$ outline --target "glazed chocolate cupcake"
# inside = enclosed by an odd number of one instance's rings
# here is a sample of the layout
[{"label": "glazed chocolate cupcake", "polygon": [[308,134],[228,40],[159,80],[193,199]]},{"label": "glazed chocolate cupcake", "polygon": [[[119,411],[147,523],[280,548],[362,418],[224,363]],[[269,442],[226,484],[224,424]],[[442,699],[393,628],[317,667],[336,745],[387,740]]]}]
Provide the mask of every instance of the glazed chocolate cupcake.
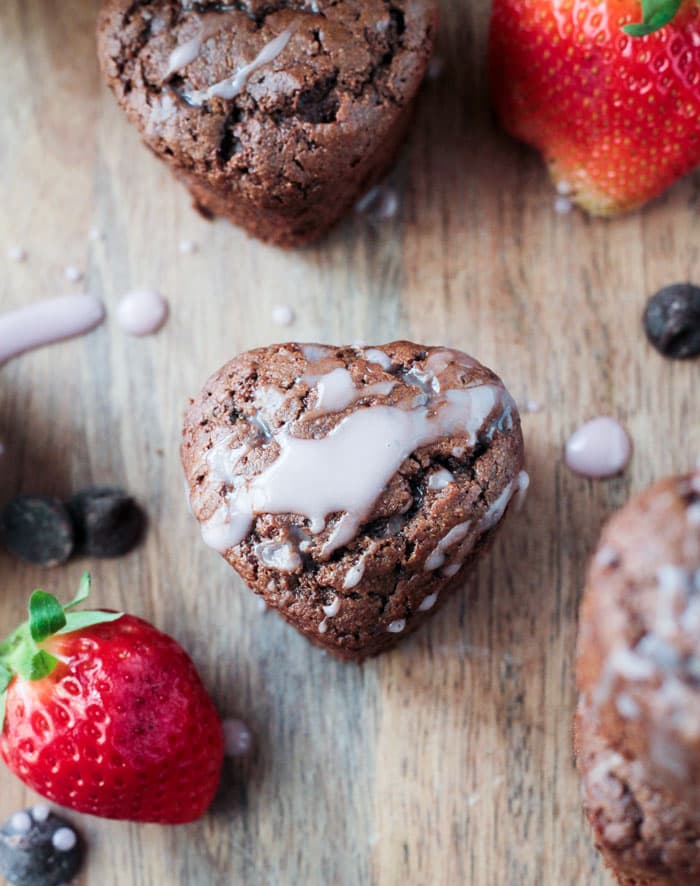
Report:
[{"label": "glazed chocolate cupcake", "polygon": [[[700,556],[700,472],[662,481],[631,501],[607,524],[591,567],[582,607],[577,672],[583,714],[579,721],[580,745],[585,757],[578,760],[585,786],[590,781],[591,759],[602,754],[614,755],[617,782],[625,786],[624,801],[603,812],[588,801],[587,808],[603,851],[624,883],[697,883],[700,870]],[[606,838],[599,821],[608,815],[619,824],[622,804],[636,810],[638,832],[624,837],[621,846]],[[616,824],[611,832],[621,833]]]},{"label": "glazed chocolate cupcake", "polygon": [[264,601],[316,644],[345,659],[358,661],[389,649],[429,618],[455,589],[490,542],[515,493],[526,481],[519,416],[512,400],[495,374],[460,352],[399,342],[374,349],[288,344],[255,350],[236,357],[211,378],[190,408],[185,423],[182,456],[194,514],[201,524],[204,541],[219,551]]},{"label": "glazed chocolate cupcake", "polygon": [[224,216],[259,238],[287,247],[306,244],[320,237],[388,170],[405,135],[415,97],[431,54],[437,19],[437,0],[342,0],[246,0],[229,6],[209,1],[187,3],[174,0],[106,0],[99,19],[98,36],[100,61],[106,80],[151,149],[168,164],[189,189],[197,207],[207,214]]}]

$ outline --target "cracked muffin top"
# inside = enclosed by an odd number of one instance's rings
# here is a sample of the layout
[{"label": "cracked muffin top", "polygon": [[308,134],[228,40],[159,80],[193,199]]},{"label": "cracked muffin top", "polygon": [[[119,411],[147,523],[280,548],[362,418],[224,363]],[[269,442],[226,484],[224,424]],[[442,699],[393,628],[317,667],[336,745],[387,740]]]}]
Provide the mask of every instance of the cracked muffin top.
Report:
[{"label": "cracked muffin top", "polygon": [[107,0],[101,14],[99,28],[100,57],[107,80],[151,147],[187,172],[203,175],[212,186],[225,182],[233,173],[245,175],[250,186],[264,188],[268,200],[284,199],[289,188],[310,189],[317,173],[328,173],[329,150],[337,169],[358,163],[365,152],[389,132],[396,114],[415,95],[430,54],[437,6],[429,0],[308,0],[275,0],[225,3],[160,0]]},{"label": "cracked muffin top", "polygon": [[191,406],[185,422],[182,453],[193,512],[201,524],[205,541],[224,555],[257,593],[317,642],[364,651],[413,626],[412,616],[432,609],[442,588],[470,563],[500,521],[522,481],[523,446],[517,409],[498,377],[467,355],[453,350],[398,342],[375,348],[287,344],[250,351],[234,359],[211,378]]}]

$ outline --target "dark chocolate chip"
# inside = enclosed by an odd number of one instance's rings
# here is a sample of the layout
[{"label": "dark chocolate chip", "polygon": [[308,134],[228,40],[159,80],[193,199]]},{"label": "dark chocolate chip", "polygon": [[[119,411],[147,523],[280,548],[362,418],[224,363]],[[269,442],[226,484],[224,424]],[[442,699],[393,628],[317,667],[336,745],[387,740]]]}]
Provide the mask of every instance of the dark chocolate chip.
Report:
[{"label": "dark chocolate chip", "polygon": [[74,532],[71,518],[66,508],[60,500],[46,497],[20,496],[11,501],[5,508],[0,518],[0,531],[3,543],[14,554],[24,560],[34,564],[49,567],[65,562],[74,550]]},{"label": "dark chocolate chip", "polygon": [[121,489],[109,487],[92,487],[79,492],[69,501],[68,506],[75,525],[77,551],[87,555],[102,558],[119,557],[131,551],[140,541],[144,533],[146,521],[145,514],[135,500]]},{"label": "dark chocolate chip", "polygon": [[14,886],[59,886],[74,879],[82,866],[84,855],[84,844],[72,825],[53,813],[48,813],[48,807],[41,805],[15,814],[0,828],[0,873]]},{"label": "dark chocolate chip", "polygon": [[674,284],[658,291],[648,302],[644,316],[644,323],[646,334],[651,344],[664,356],[674,359],[687,359],[700,355],[700,287],[689,284]]}]

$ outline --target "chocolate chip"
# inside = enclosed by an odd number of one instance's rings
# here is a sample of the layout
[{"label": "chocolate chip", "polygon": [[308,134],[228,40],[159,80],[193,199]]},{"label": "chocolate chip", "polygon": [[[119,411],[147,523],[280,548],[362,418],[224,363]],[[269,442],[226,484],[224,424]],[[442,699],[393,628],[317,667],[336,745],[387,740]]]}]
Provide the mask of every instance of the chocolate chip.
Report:
[{"label": "chocolate chip", "polygon": [[5,508],[0,518],[0,529],[3,543],[14,554],[20,558],[33,564],[49,567],[65,562],[74,550],[74,534],[71,518],[67,510],[60,500],[46,497],[19,496],[11,501]]},{"label": "chocolate chip", "polygon": [[69,501],[68,506],[74,521],[76,534],[76,543],[78,551],[87,555],[102,558],[119,557],[131,551],[139,542],[143,535],[146,521],[144,512],[133,498],[121,489],[110,487],[91,487],[78,493]]},{"label": "chocolate chip", "polygon": [[72,826],[63,819],[49,811],[47,806],[41,805],[16,813],[0,828],[0,872],[13,886],[59,886],[72,880],[80,870],[84,855],[84,844]]},{"label": "chocolate chip", "polygon": [[646,334],[652,346],[665,356],[674,359],[687,359],[700,355],[700,287],[689,284],[674,284],[658,291],[648,302],[644,316],[644,323]]}]

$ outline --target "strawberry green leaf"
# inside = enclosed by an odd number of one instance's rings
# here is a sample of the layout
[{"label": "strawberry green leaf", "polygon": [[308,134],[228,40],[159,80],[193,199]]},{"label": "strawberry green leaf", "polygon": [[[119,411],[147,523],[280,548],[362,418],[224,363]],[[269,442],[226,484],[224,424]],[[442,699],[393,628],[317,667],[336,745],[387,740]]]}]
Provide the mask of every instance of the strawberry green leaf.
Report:
[{"label": "strawberry green leaf", "polygon": [[4,665],[0,664],[0,693],[4,693],[7,688],[12,680],[13,676],[12,672],[7,668]]},{"label": "strawberry green leaf", "polygon": [[89,572],[84,572],[81,578],[77,594],[75,596],[71,602],[64,607],[66,612],[72,609],[87,599],[91,590],[91,577]]},{"label": "strawberry green leaf", "polygon": [[62,606],[54,596],[41,590],[37,590],[30,596],[29,607],[29,626],[32,639],[38,644],[59,631],[66,623],[66,617]]},{"label": "strawberry green leaf", "polygon": [[659,30],[671,22],[680,8],[682,0],[642,0],[642,10],[643,22],[626,25],[623,29],[628,35],[636,37],[644,37]]},{"label": "strawberry green leaf", "polygon": [[38,681],[51,674],[58,664],[58,660],[53,656],[43,650],[39,650],[33,657],[31,663],[31,672],[28,679],[32,681]]},{"label": "strawberry green leaf", "polygon": [[80,630],[96,625],[115,621],[122,617],[122,613],[115,613],[95,611],[80,611],[82,612],[68,613],[66,617],[66,624],[62,629],[58,631],[58,634],[65,634]]}]

